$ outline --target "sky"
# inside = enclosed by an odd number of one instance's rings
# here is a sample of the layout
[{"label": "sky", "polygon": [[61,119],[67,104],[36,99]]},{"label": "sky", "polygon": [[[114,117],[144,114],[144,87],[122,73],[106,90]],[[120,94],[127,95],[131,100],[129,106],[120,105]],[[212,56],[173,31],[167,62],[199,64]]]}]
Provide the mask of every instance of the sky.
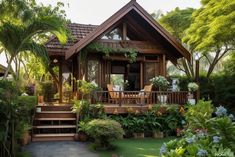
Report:
[{"label": "sky", "polygon": [[[112,15],[122,7],[130,1],[131,0],[36,0],[37,3],[42,3],[45,5],[50,5],[55,6],[57,2],[63,2],[65,5],[63,9],[64,9],[67,15],[67,18],[71,20],[71,22],[79,23],[84,24],[100,24],[110,17]],[[200,6],[200,0],[137,0],[137,1],[147,12],[152,13],[160,9],[163,13],[173,10],[177,7],[181,8],[182,9],[190,7],[195,8],[199,8]],[[5,59],[4,54],[0,54],[0,64],[7,66]]]}]

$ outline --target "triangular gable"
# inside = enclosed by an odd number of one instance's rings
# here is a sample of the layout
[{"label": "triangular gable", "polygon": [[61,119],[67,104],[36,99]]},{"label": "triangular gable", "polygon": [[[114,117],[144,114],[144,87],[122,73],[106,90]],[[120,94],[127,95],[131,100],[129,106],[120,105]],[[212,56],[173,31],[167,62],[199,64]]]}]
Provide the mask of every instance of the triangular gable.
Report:
[{"label": "triangular gable", "polygon": [[71,47],[66,51],[66,59],[70,58],[72,55],[79,51],[90,43],[98,37],[103,34],[120,20],[132,10],[134,10],[142,17],[163,37],[175,48],[180,55],[184,57],[188,60],[190,60],[190,54],[175,38],[171,35],[159,24],[154,20],[152,16],[145,11],[135,0],[132,0],[103,23],[99,26],[92,32]]}]

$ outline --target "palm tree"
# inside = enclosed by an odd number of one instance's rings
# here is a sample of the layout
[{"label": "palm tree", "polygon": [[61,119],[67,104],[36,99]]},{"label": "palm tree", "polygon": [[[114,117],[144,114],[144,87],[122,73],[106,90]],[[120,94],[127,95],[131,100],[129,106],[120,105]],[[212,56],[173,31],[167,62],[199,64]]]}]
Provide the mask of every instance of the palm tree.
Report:
[{"label": "palm tree", "polygon": [[[18,54],[22,52],[32,53],[37,56],[43,59],[44,63],[48,63],[48,57],[46,49],[42,43],[37,41],[39,36],[44,34],[51,34],[55,35],[59,39],[61,43],[66,43],[67,39],[67,32],[65,26],[65,21],[62,17],[57,14],[53,14],[47,7],[41,7],[43,6],[38,7],[30,5],[25,2],[26,7],[18,13],[17,17],[22,19],[9,19],[5,18],[0,20],[0,47],[6,52],[10,55],[6,72],[5,73],[3,79],[7,79],[6,78],[11,68],[11,64]],[[9,12],[8,9],[5,10]]]}]

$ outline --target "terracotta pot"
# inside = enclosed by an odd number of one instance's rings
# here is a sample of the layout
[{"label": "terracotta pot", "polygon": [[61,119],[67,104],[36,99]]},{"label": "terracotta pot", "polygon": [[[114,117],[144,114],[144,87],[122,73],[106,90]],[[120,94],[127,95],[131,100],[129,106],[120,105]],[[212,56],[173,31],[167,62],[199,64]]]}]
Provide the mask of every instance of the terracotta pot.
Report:
[{"label": "terracotta pot", "polygon": [[144,138],[144,133],[133,133],[134,138],[140,139]]},{"label": "terracotta pot", "polygon": [[39,97],[38,95],[38,103],[43,103],[44,102],[44,98],[41,94]]},{"label": "terracotta pot", "polygon": [[77,141],[79,140],[79,135],[76,133],[74,136],[74,140]]},{"label": "terracotta pot", "polygon": [[163,132],[159,131],[155,131],[157,132],[153,132],[153,137],[156,138],[163,138],[164,136]]},{"label": "terracotta pot", "polygon": [[31,137],[29,133],[30,132],[25,132],[23,135],[22,139],[21,143],[22,141],[22,145],[26,145],[30,143],[31,139]]},{"label": "terracotta pot", "polygon": [[79,132],[78,135],[78,140],[81,142],[86,142],[88,138],[88,137],[85,133],[81,132]]}]

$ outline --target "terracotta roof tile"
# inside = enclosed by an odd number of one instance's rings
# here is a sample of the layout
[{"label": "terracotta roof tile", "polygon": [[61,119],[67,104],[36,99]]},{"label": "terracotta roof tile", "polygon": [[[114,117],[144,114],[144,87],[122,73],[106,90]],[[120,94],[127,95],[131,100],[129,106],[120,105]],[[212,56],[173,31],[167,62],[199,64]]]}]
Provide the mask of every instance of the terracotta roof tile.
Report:
[{"label": "terracotta roof tile", "polygon": [[58,52],[62,52],[66,50],[79,41],[83,38],[88,34],[97,28],[97,25],[83,24],[70,23],[69,25],[68,23],[68,27],[71,32],[71,36],[73,37],[69,38],[69,39],[66,45],[61,45],[59,41],[55,36],[50,39],[46,44],[46,47],[48,50],[49,51],[53,49],[53,52],[56,52],[58,49]]}]

